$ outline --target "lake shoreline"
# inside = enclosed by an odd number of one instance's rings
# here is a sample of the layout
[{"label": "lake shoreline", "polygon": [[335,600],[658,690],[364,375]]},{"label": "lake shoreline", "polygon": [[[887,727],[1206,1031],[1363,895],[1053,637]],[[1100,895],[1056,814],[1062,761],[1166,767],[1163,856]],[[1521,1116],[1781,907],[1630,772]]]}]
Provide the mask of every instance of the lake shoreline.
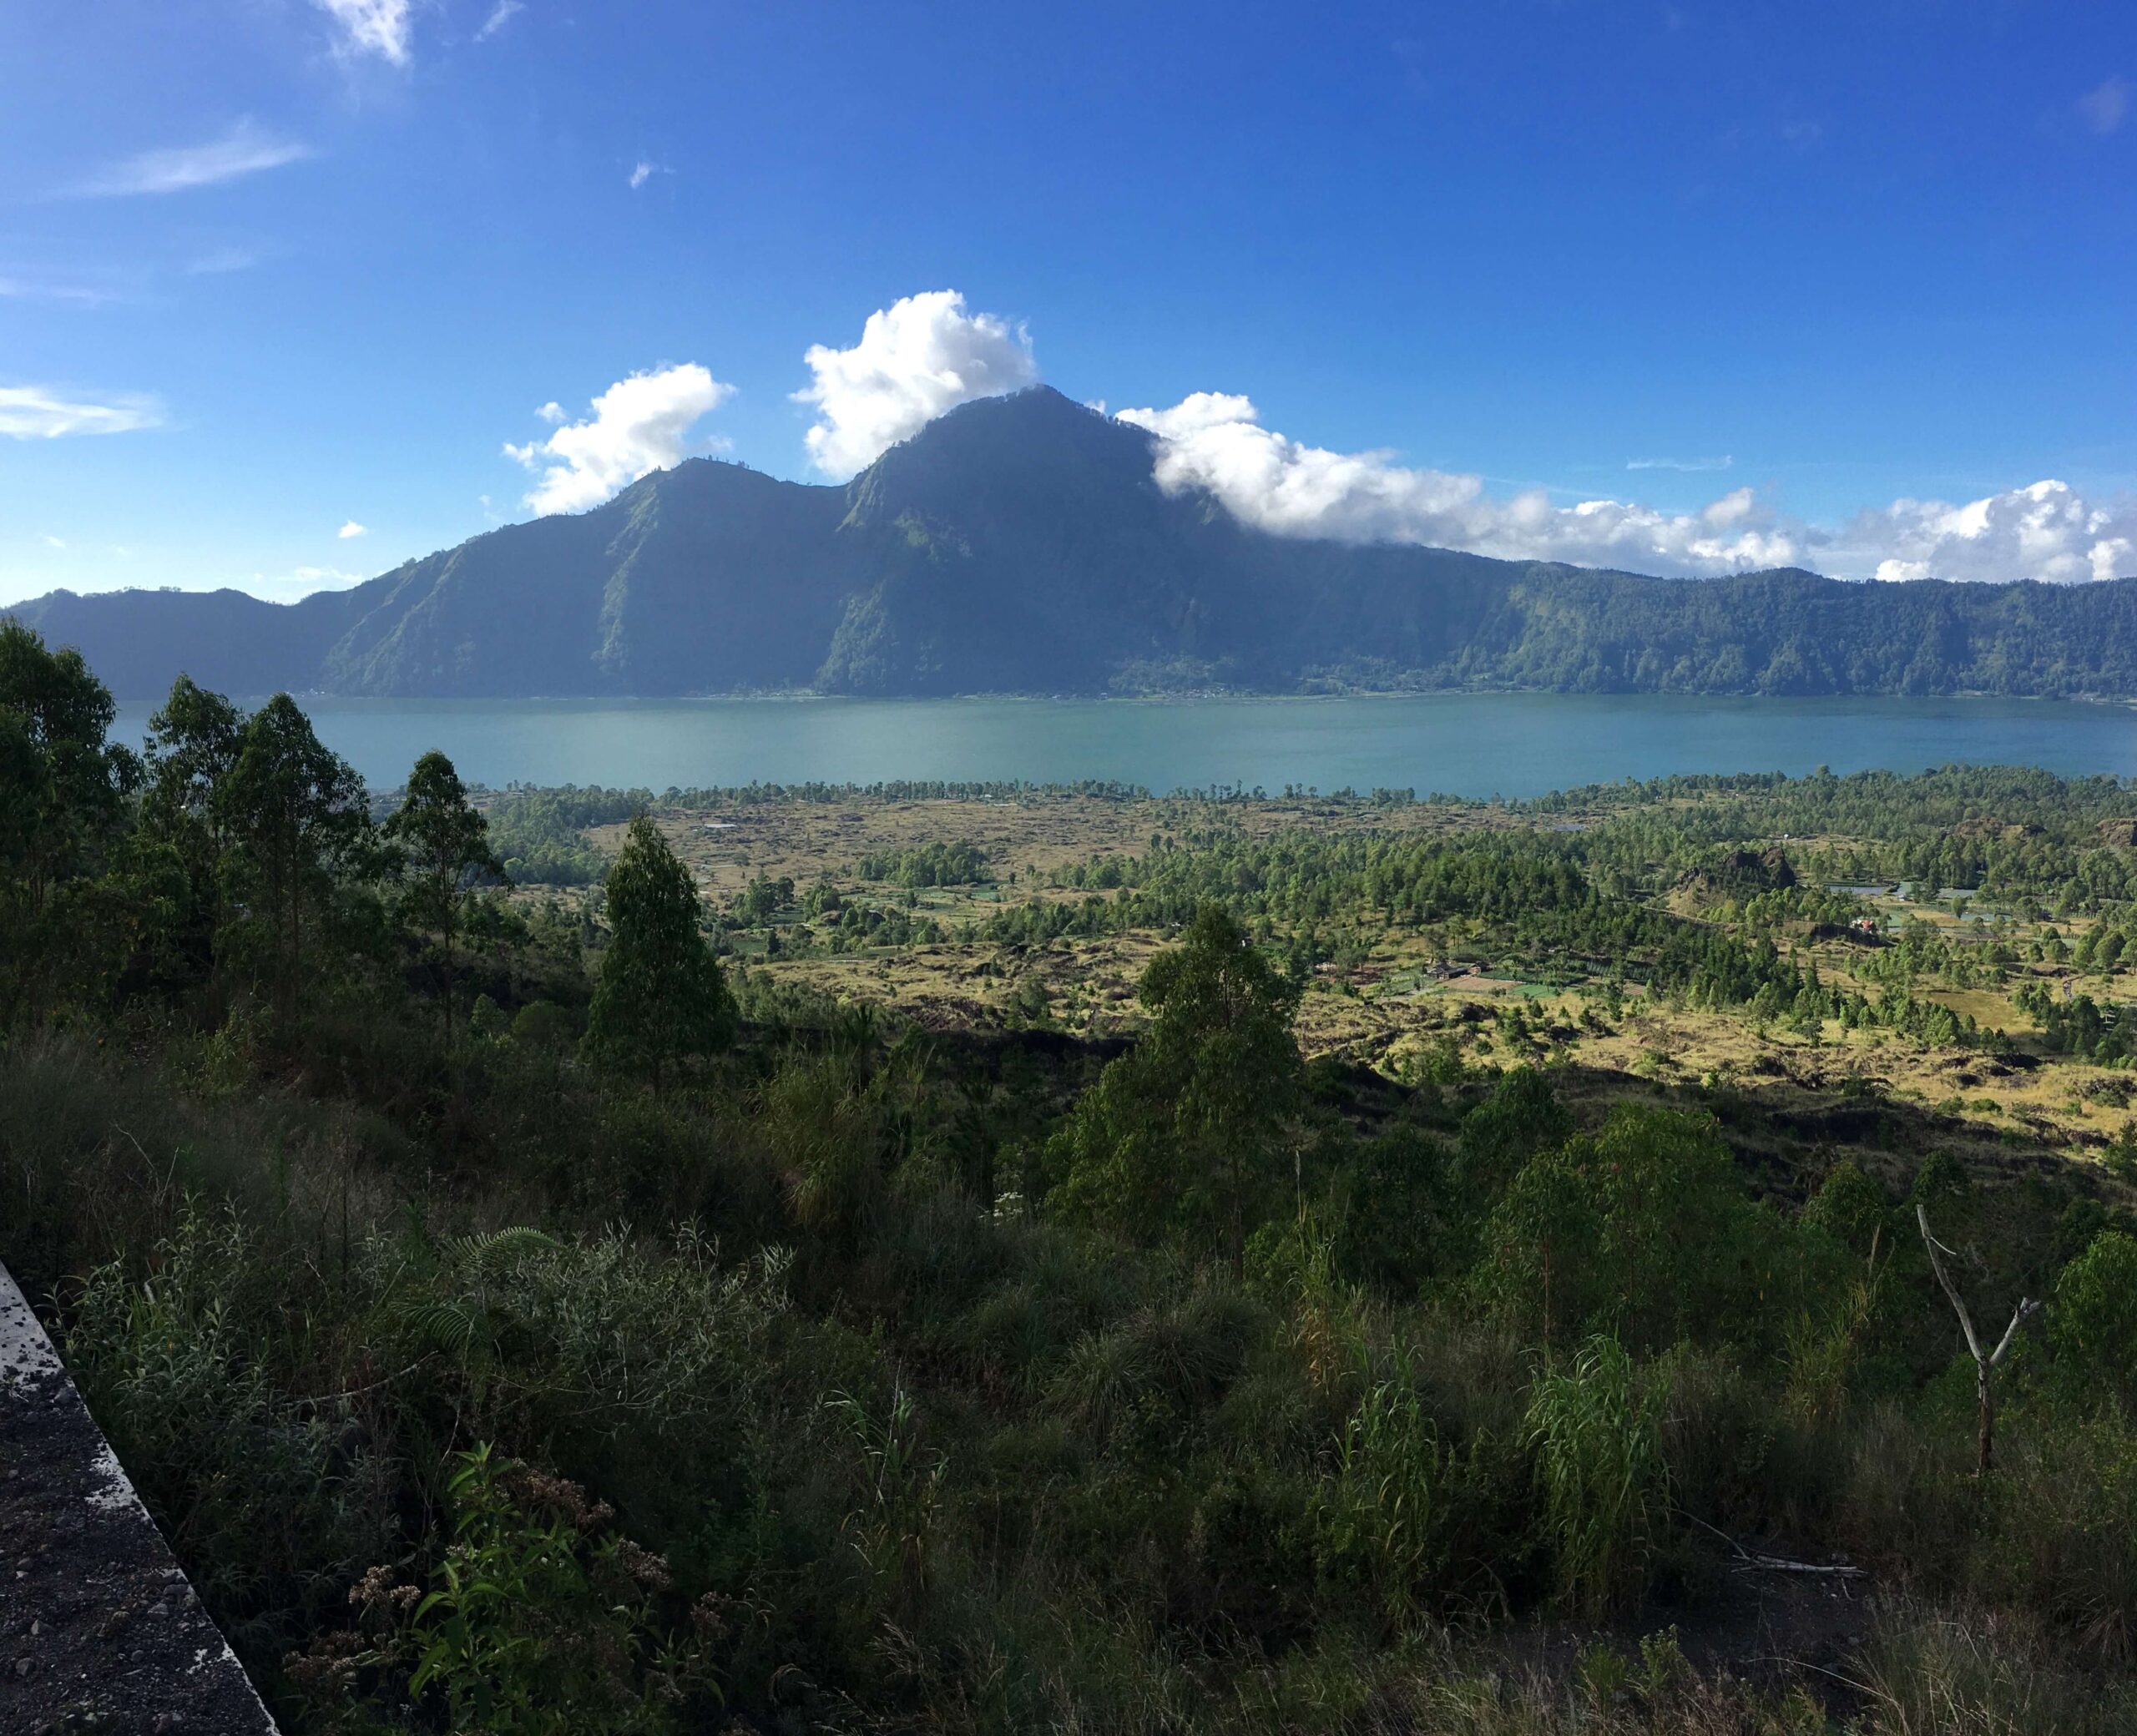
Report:
[{"label": "lake shoreline", "polygon": [[[1637,689],[1575,689],[1547,687],[1482,685],[1393,689],[1346,689],[1309,691],[1215,689],[1120,693],[984,691],[940,694],[856,694],[806,689],[750,689],[669,694],[565,694],[511,695],[424,695],[351,694],[324,689],[295,690],[291,695],[306,706],[316,701],[410,704],[667,705],[698,704],[931,704],[981,703],[997,704],[1192,705],[1210,703],[1310,703],[1444,698],[1548,697],[1599,700],[1712,700],[1786,705],[1861,700],[1923,704],[1978,701],[2120,708],[2137,712],[2137,695],[2006,694],[1968,689],[1934,694],[1865,693],[1771,694]],[[123,707],[154,706],[160,699],[138,696],[119,700]],[[240,696],[247,706],[263,703],[270,694]]]}]

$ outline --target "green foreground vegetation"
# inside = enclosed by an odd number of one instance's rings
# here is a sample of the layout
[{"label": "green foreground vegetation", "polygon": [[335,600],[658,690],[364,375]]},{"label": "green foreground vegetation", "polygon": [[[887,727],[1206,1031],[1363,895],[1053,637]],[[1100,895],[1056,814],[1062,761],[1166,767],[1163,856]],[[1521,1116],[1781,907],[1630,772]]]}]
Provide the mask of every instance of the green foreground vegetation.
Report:
[{"label": "green foreground vegetation", "polygon": [[[181,680],[139,755],[108,739],[112,703],[77,657],[0,624],[0,1246],[203,1596],[290,1730],[2106,1733],[2137,1725],[2137,1143],[2124,1124],[2082,1152],[1967,1134],[1964,1112],[1855,1081],[1815,1126],[1721,1069],[1604,1065],[1639,1018],[1721,1021],[1769,1057],[1933,1056],[2076,1081],[2110,1111],[2137,1036],[2114,992],[2137,932],[2136,790],[2022,772],[1715,781],[1590,790],[1442,830],[1407,795],[1349,799],[1328,825],[1246,825],[1257,805],[1213,793],[1132,850],[1016,871],[955,835],[862,854],[807,887],[765,871],[709,904],[647,796],[531,791],[478,804],[437,754],[376,803],[285,696],[250,714]],[[1119,1029],[1043,1004],[1008,1019],[932,1029],[806,972],[953,947],[983,960],[1124,944],[1148,947]],[[1368,961],[1468,952],[1579,997],[1570,1020],[1448,1007],[1370,1064],[1300,1034],[1356,1006]],[[1902,878],[1930,890],[1901,923],[1877,901]]]}]

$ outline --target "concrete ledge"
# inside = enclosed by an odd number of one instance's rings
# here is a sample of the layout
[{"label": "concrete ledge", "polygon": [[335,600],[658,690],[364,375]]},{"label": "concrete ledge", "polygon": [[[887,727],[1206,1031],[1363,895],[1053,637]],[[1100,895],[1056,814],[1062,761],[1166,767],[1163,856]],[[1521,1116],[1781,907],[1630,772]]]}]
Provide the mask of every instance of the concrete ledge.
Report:
[{"label": "concrete ledge", "polygon": [[33,1736],[101,1731],[143,1736],[273,1736],[276,1728],[235,1654],[204,1609],[10,1274],[0,1266],[0,1730]]}]

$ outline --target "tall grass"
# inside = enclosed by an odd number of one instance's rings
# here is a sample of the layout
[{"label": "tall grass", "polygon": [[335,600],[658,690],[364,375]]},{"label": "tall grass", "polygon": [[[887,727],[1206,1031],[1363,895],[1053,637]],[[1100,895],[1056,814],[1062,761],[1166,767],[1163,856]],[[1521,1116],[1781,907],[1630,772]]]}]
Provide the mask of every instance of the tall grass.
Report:
[{"label": "tall grass", "polygon": [[1537,1474],[1545,1500],[1545,1520],[1560,1596],[1569,1606],[1594,1615],[1639,1593],[1667,1514],[1667,1468],[1661,1450],[1661,1425],[1667,1387],[1653,1370],[1640,1370],[1614,1335],[1590,1338],[1566,1368],[1546,1368],[1538,1380],[1527,1420],[1526,1438],[1536,1454]]}]

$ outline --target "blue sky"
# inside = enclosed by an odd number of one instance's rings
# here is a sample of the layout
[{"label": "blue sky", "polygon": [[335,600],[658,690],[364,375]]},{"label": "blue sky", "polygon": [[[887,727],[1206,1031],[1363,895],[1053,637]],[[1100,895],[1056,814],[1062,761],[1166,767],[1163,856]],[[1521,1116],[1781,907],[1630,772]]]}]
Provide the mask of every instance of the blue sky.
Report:
[{"label": "blue sky", "polygon": [[375,572],[547,505],[584,506],[649,463],[715,447],[771,473],[822,480],[956,396],[1037,377],[1156,428],[1165,486],[1209,487],[1240,515],[1280,532],[1436,542],[1686,572],[1791,558],[1852,577],[2136,574],[2137,8],[1988,0],[1835,5],[1523,0],[1408,6],[597,4],[575,0],[104,0],[0,11],[0,603],[53,588],[237,584],[278,598]]}]

